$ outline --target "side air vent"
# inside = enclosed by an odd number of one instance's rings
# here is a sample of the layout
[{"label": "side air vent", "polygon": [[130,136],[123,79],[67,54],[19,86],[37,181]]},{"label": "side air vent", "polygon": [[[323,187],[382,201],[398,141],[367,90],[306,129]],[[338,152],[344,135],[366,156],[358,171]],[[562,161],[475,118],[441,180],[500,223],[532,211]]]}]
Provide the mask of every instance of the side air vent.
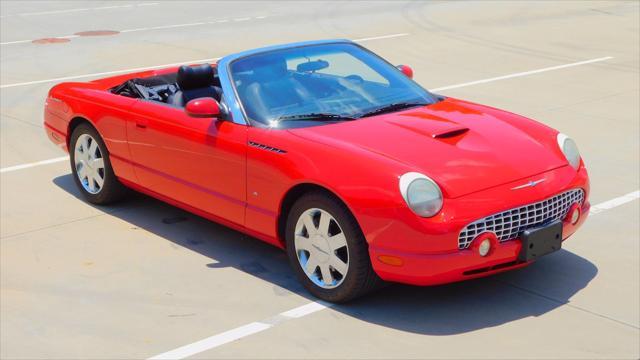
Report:
[{"label": "side air vent", "polygon": [[286,153],[286,151],[284,150],[273,147],[258,143],[250,141],[248,143],[249,146],[254,147],[259,149],[273,152],[278,153]]}]

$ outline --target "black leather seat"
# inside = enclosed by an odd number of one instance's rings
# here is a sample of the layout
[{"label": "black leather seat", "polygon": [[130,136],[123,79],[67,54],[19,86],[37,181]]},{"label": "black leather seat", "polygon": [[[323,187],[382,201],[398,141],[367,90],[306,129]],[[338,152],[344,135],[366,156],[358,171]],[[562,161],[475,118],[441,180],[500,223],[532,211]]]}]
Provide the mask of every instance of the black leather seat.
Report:
[{"label": "black leather seat", "polygon": [[218,101],[221,99],[222,91],[219,86],[219,81],[215,76],[214,68],[208,64],[203,64],[196,66],[190,66],[184,65],[179,68],[177,76],[177,82],[179,89],[167,99],[167,103],[176,106],[184,107],[190,100],[203,97],[211,97]]}]

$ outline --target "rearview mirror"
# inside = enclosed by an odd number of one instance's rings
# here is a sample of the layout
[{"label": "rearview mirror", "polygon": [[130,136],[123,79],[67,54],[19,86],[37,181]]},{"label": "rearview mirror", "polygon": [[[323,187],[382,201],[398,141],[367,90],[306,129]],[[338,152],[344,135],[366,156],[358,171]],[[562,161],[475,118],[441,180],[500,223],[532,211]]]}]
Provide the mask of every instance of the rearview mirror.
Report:
[{"label": "rearview mirror", "polygon": [[220,113],[220,105],[215,99],[207,97],[200,98],[194,99],[188,102],[185,107],[185,111],[188,115],[192,117],[203,118],[215,118],[219,117]]},{"label": "rearview mirror", "polygon": [[397,67],[403,74],[409,78],[413,79],[413,72],[412,68],[406,65],[398,65]]},{"label": "rearview mirror", "polygon": [[321,70],[326,68],[329,67],[329,63],[327,61],[321,60],[320,59],[315,61],[310,61],[299,64],[296,68],[297,72],[313,72]]}]

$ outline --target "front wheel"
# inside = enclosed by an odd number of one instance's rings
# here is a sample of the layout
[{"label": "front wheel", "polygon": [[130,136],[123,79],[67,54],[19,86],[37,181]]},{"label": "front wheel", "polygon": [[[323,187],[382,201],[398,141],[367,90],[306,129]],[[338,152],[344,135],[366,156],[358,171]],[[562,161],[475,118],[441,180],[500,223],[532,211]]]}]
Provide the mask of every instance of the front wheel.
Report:
[{"label": "front wheel", "polygon": [[72,133],[70,144],[70,162],[74,179],[77,186],[84,197],[90,202],[96,204],[107,204],[118,200],[123,196],[125,189],[123,185],[117,179],[112,169],[107,149],[102,139],[96,130],[90,124],[84,123],[77,126]]},{"label": "front wheel", "polygon": [[366,241],[355,219],[343,203],[328,194],[318,192],[304,195],[293,206],[288,217],[286,232],[287,251],[290,262],[299,279],[312,294],[321,299],[333,302],[344,302],[362,295],[376,288],[381,281],[372,269]]}]

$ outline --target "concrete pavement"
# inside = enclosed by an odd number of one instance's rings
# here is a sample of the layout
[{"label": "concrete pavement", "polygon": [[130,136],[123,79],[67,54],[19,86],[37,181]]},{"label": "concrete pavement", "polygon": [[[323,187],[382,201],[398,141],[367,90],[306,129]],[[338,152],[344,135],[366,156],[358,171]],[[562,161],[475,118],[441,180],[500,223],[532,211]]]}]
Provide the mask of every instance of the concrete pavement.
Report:
[{"label": "concrete pavement", "polygon": [[[611,59],[441,91],[445,95],[483,103],[534,118],[574,137],[588,166],[592,181],[592,205],[640,190],[640,3],[636,1],[498,2],[121,2],[99,1],[35,2],[1,1],[0,6],[0,165],[1,169],[65,155],[47,141],[42,128],[42,108],[48,89],[62,76],[83,81],[97,77],[85,75],[217,57],[257,46],[323,38],[371,39],[361,43],[394,63],[412,65],[418,82],[432,89],[605,57]],[[0,358],[146,358],[277,315],[315,300],[297,284],[283,253],[256,240],[139,194],[116,206],[94,207],[79,199],[66,161],[0,173]],[[639,203],[637,199],[593,215],[560,251],[525,269],[476,281],[430,288],[392,286],[360,300],[282,321],[267,329],[194,355],[198,358],[636,358],[640,356],[640,255]],[[116,35],[71,37],[65,43],[35,44],[30,40],[71,35],[90,30],[118,30]]]}]

